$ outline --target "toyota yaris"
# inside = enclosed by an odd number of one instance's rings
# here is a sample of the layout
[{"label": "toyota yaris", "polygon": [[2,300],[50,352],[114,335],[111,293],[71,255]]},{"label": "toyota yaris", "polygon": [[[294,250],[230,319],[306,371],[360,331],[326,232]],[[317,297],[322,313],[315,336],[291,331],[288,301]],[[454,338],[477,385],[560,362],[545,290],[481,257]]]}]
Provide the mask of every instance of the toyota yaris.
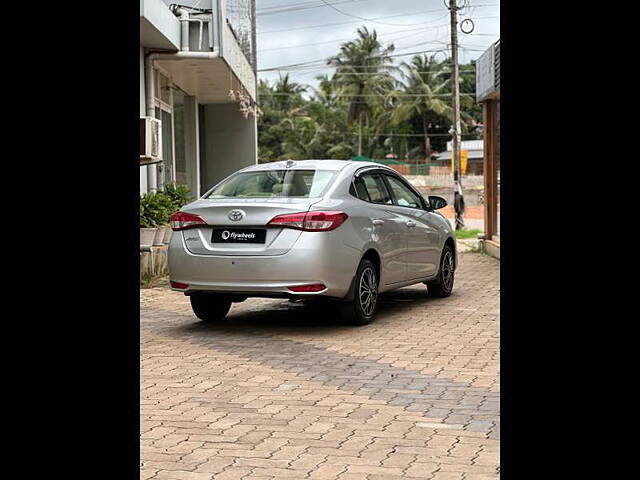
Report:
[{"label": "toyota yaris", "polygon": [[173,233],[169,248],[169,263],[171,288],[189,295],[194,314],[203,321],[215,321],[224,318],[233,303],[252,297],[281,297],[295,299],[322,297],[334,300],[344,319],[353,324],[367,324],[374,318],[379,293],[422,282],[426,283],[430,296],[447,297],[452,291],[457,260],[455,237],[449,222],[437,210],[446,205],[444,198],[431,196],[426,200],[401,176],[393,170],[377,163],[330,160],[307,160],[280,162],[252,166],[236,172],[219,183],[197,200],[185,206],[170,219]]}]

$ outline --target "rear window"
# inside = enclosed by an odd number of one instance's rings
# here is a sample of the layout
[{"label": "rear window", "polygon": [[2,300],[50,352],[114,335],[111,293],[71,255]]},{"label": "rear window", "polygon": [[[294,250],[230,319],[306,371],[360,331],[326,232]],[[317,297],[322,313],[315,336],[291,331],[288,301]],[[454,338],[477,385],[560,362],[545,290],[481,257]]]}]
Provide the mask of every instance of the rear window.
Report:
[{"label": "rear window", "polygon": [[232,198],[313,198],[321,196],[328,187],[336,172],[327,170],[267,170],[263,171],[241,172],[231,176],[213,189],[205,198],[217,199]]}]

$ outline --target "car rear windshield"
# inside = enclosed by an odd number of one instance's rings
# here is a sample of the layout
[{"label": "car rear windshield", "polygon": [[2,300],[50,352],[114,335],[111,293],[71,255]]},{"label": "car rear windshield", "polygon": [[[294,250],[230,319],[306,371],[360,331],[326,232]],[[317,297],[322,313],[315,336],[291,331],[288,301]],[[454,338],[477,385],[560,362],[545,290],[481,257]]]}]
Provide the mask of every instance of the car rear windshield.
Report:
[{"label": "car rear windshield", "polygon": [[234,198],[314,198],[322,195],[335,175],[336,171],[312,169],[308,170],[272,170],[241,172],[231,176],[213,189],[205,198],[215,199]]}]

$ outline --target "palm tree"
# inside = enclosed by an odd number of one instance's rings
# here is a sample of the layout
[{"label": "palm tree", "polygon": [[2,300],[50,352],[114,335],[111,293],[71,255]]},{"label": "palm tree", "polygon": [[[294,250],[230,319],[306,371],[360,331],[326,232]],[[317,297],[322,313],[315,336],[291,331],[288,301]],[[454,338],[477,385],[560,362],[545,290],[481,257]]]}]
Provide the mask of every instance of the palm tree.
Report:
[{"label": "palm tree", "polygon": [[348,117],[350,122],[358,121],[358,156],[362,155],[362,139],[363,123],[369,123],[373,118],[374,106],[384,99],[388,91],[393,88],[393,80],[389,73],[394,69],[390,55],[395,49],[392,43],[385,47],[378,41],[376,30],[370,31],[364,26],[357,30],[358,37],[354,40],[342,44],[338,54],[328,60],[328,65],[336,67],[334,80],[339,89],[339,97],[344,98],[348,101]]},{"label": "palm tree", "polygon": [[312,100],[320,103],[326,108],[334,108],[338,107],[339,103],[336,87],[336,82],[326,74],[322,74],[315,77],[318,82],[318,87],[310,87],[313,91],[311,96]]},{"label": "palm tree", "polygon": [[306,87],[289,79],[289,73],[283,76],[281,75],[274,85],[273,92],[275,98],[273,102],[274,106],[281,111],[286,112],[301,105],[303,101],[301,94],[307,90]]},{"label": "palm tree", "polygon": [[426,160],[431,156],[431,143],[429,137],[429,117],[438,116],[450,117],[452,110],[443,94],[448,93],[449,79],[443,77],[443,73],[447,72],[443,65],[435,60],[435,55],[416,55],[409,63],[403,62],[401,68],[401,89],[391,92],[389,96],[397,100],[397,106],[392,115],[392,122],[397,125],[415,115],[420,117],[423,126],[425,154]]},{"label": "palm tree", "polygon": [[310,87],[313,91],[310,102],[306,106],[308,114],[317,121],[321,129],[322,140],[325,146],[323,158],[348,158],[353,149],[349,144],[351,134],[347,112],[345,106],[338,96],[338,89],[335,80],[325,74],[316,76],[319,83],[317,87]]}]

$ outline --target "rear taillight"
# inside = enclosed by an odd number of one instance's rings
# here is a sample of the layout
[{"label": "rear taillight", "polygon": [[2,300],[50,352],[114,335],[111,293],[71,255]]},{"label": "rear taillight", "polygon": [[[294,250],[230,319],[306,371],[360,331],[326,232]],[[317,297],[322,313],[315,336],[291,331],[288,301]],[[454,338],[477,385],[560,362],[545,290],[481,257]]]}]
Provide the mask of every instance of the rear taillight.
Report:
[{"label": "rear taillight", "polygon": [[280,215],[273,218],[268,224],[268,226],[279,226],[285,228],[291,228],[306,231],[330,231],[339,227],[349,217],[346,213],[338,211],[310,211],[291,214]]},{"label": "rear taillight", "polygon": [[185,212],[177,212],[170,216],[170,222],[172,230],[175,231],[183,230],[191,228],[205,226],[207,225],[206,221],[197,215]]},{"label": "rear taillight", "polygon": [[172,288],[183,290],[185,290],[187,289],[189,285],[184,283],[172,281],[170,283]]},{"label": "rear taillight", "polygon": [[268,226],[277,226],[297,229],[304,230],[304,223],[306,212],[301,212],[303,213],[299,213],[280,215],[275,217],[269,221]]}]

